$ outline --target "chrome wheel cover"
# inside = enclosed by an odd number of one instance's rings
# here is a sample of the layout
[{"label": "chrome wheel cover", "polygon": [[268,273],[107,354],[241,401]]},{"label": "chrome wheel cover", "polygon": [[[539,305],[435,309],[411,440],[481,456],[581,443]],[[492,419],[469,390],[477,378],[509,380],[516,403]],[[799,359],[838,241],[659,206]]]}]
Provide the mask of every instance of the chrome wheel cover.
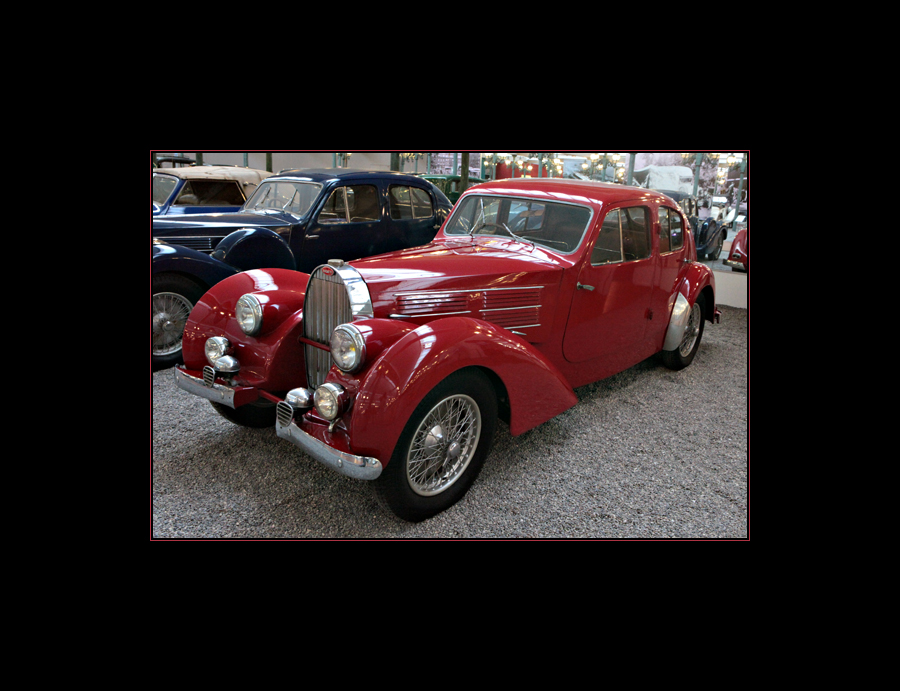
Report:
[{"label": "chrome wheel cover", "polygon": [[164,356],[176,353],[181,350],[183,333],[186,322],[193,306],[184,296],[174,293],[167,293],[163,292],[152,295],[151,309],[152,356]]},{"label": "chrome wheel cover", "polygon": [[457,481],[465,471],[477,449],[482,427],[481,413],[477,404],[470,396],[459,394],[447,397],[435,405],[422,420],[413,436],[407,456],[407,478],[412,489],[417,495],[430,496],[440,494]]},{"label": "chrome wheel cover", "polygon": [[699,336],[702,320],[702,316],[699,304],[695,302],[691,309],[689,317],[679,349],[679,352],[682,357],[688,357],[693,349]]}]

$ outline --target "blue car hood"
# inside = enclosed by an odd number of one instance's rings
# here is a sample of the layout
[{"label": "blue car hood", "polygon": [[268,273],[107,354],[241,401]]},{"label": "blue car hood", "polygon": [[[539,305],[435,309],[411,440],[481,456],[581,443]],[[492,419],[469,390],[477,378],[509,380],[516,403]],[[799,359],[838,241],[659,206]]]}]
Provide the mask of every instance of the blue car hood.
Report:
[{"label": "blue car hood", "polygon": [[251,227],[264,227],[276,231],[291,228],[301,220],[289,214],[279,213],[236,212],[232,213],[192,214],[177,218],[165,217],[155,217],[152,222],[152,236],[160,236],[186,234],[190,235],[203,234],[212,229],[220,229],[228,232],[242,228]]}]

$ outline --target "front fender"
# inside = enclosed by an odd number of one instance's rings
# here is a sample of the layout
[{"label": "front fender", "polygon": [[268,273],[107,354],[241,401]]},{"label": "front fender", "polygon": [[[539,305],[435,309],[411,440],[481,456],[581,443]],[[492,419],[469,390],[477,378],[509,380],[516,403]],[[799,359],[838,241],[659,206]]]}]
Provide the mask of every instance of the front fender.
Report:
[{"label": "front fender", "polygon": [[[309,275],[298,272],[276,269],[257,269],[236,274],[213,286],[197,303],[191,313],[185,326],[182,349],[185,366],[189,369],[200,370],[206,365],[205,342],[210,336],[224,336],[234,345],[235,354],[241,365],[240,384],[272,391],[284,391],[305,383],[303,350],[299,338],[302,327],[302,310]],[[259,298],[263,308],[263,329],[256,337],[248,336],[241,331],[234,316],[236,303],[245,293],[253,293]]]},{"label": "front fender", "polygon": [[432,322],[407,332],[380,354],[360,377],[352,415],[352,442],[355,453],[378,457],[384,464],[388,461],[404,427],[418,404],[438,383],[457,370],[474,367],[492,372],[502,384],[510,403],[510,434],[518,435],[540,424],[573,406],[577,401],[576,395],[560,372],[536,349],[522,339],[497,326],[467,317],[453,317]]},{"label": "front fender", "polygon": [[266,228],[244,228],[231,233],[221,240],[212,253],[212,257],[241,270],[265,268],[296,269],[295,258],[287,243],[278,233]]},{"label": "front fender", "polygon": [[151,275],[158,275],[164,273],[171,273],[185,275],[196,279],[206,286],[211,286],[238,272],[235,268],[198,251],[181,246],[155,242],[152,246]]}]

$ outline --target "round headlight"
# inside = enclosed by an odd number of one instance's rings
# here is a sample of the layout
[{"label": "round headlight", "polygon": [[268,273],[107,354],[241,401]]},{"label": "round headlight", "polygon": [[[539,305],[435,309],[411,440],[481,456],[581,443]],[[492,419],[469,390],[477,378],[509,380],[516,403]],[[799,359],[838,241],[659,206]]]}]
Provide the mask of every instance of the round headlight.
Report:
[{"label": "round headlight", "polygon": [[246,294],[239,299],[236,306],[235,313],[236,318],[242,331],[248,335],[254,335],[258,333],[262,325],[262,307],[257,297],[251,294]]},{"label": "round headlight", "polygon": [[333,330],[330,341],[330,346],[332,358],[337,367],[346,372],[356,371],[363,363],[365,359],[365,341],[359,330],[351,324],[341,324]]},{"label": "round headlight", "polygon": [[231,346],[229,341],[223,337],[210,337],[205,344],[205,354],[207,359],[211,365],[215,365],[216,360],[226,355]]},{"label": "round headlight", "polygon": [[314,405],[319,414],[324,418],[330,421],[336,419],[341,411],[341,401],[343,392],[343,388],[336,384],[332,383],[325,383],[317,388],[314,394]]}]

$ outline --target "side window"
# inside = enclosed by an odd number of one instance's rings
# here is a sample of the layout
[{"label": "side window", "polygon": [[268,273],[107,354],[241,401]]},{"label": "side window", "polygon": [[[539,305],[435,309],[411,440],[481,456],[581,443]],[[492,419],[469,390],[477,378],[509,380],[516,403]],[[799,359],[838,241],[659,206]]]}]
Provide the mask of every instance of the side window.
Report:
[{"label": "side window", "polygon": [[370,185],[343,186],[334,190],[328,199],[319,215],[319,223],[360,222],[371,222],[380,220],[380,207],[376,187]]},{"label": "side window", "polygon": [[684,245],[684,229],[681,215],[676,211],[662,207],[659,208],[659,217],[660,227],[659,231],[660,253],[675,251],[681,249]]},{"label": "side window", "polygon": [[626,261],[632,260],[645,259],[649,257],[651,252],[649,227],[646,221],[647,215],[645,207],[633,207],[620,210],[624,256]]},{"label": "side window", "polygon": [[389,189],[390,213],[392,220],[406,220],[426,218],[433,216],[433,209],[430,195],[425,190],[415,187],[392,185]]},{"label": "side window", "polygon": [[659,250],[660,254],[665,253],[670,251],[669,229],[668,212],[667,208],[659,207]]},{"label": "side window", "polygon": [[669,213],[670,233],[671,244],[672,250],[682,249],[684,243],[684,232],[682,220],[682,216],[678,213],[673,211]]},{"label": "side window", "polygon": [[423,189],[415,187],[410,187],[414,218],[427,218],[433,216],[433,210],[431,196]]},{"label": "side window", "polygon": [[650,233],[647,208],[643,207],[629,207],[610,211],[604,220],[592,254],[591,261],[594,265],[613,262],[630,261],[649,258],[651,252]]},{"label": "side window", "polygon": [[591,264],[596,265],[613,262],[622,262],[622,250],[620,220],[619,209],[608,212],[603,222],[594,247],[591,258]]}]

